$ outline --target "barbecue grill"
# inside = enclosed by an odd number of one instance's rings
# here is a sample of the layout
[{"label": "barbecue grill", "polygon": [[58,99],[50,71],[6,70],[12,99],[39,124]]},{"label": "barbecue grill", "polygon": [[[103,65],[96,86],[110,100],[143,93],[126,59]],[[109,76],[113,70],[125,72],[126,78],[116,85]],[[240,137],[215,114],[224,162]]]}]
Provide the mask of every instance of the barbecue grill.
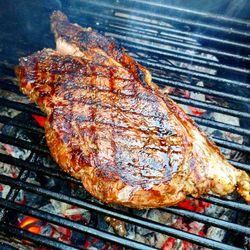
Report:
[{"label": "barbecue grill", "polygon": [[[24,96],[20,93],[14,70],[18,58],[45,47],[54,47],[52,35],[49,30],[49,16],[54,9],[61,9],[71,20],[85,26],[90,26],[107,36],[114,37],[140,63],[150,69],[153,75],[153,81],[168,92],[172,99],[181,105],[203,129],[207,132],[233,165],[250,173],[250,59],[249,54],[250,22],[246,13],[237,12],[238,16],[218,15],[218,9],[208,12],[192,9],[192,5],[188,7],[180,0],[178,5],[171,5],[170,1],[150,2],[145,0],[121,1],[75,0],[71,1],[54,1],[49,7],[41,2],[23,6],[17,1],[16,6],[0,8],[2,22],[0,45],[0,94],[0,160],[1,164],[0,187],[0,245],[2,249],[92,249],[131,249],[155,249],[156,245],[136,237],[126,237],[108,225],[103,218],[116,219],[125,222],[125,227],[148,230],[148,238],[157,233],[164,236],[167,243],[162,249],[171,249],[171,242],[182,241],[180,249],[199,249],[203,248],[222,249],[246,249],[250,246],[249,207],[237,196],[220,197],[209,195],[193,201],[197,205],[214,207],[214,211],[209,213],[190,208],[190,204],[159,209],[160,212],[190,222],[199,222],[205,233],[198,233],[153,219],[144,215],[151,212],[140,211],[102,204],[85,192],[80,182],[62,172],[51,159],[44,138],[44,132],[41,126],[43,122],[43,113]],[[87,214],[90,218],[86,221],[76,219],[76,214],[63,215],[59,212],[49,210],[46,201],[72,208],[82,214]],[[48,222],[60,231],[70,232],[71,240],[42,233],[41,228],[48,230]],[[223,237],[211,236],[212,230],[223,233]],[[227,217],[220,216],[216,211],[226,211]],[[18,6],[23,8],[22,19],[18,14]],[[2,11],[13,7],[12,11]],[[209,232],[211,237],[205,237]],[[182,242],[191,242],[187,245]]]}]

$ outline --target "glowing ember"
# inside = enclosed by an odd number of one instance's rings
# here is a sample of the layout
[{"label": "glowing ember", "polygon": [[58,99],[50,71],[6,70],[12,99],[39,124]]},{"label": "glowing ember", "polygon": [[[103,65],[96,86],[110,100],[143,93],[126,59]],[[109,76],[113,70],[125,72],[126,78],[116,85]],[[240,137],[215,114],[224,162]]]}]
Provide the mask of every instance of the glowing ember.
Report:
[{"label": "glowing ember", "polygon": [[177,205],[178,207],[186,209],[191,211],[200,212],[204,212],[205,209],[211,206],[211,204],[203,201],[192,199],[187,199],[183,201],[178,203]]},{"label": "glowing ember", "polygon": [[191,111],[193,115],[197,116],[201,116],[206,112],[202,110],[191,106],[189,106],[189,108]]},{"label": "glowing ember", "polygon": [[32,116],[38,123],[41,127],[45,127],[44,126],[46,119],[45,117],[36,115],[34,114],[32,114]]},{"label": "glowing ember", "polygon": [[30,217],[26,217],[26,218],[22,220],[19,224],[19,227],[25,229],[26,229],[31,232],[38,233],[36,234],[40,233],[40,227],[38,231],[37,227],[38,229],[38,226],[34,225],[36,222],[40,222],[40,220],[36,218]]},{"label": "glowing ember", "polygon": [[[39,219],[32,217],[28,217],[30,216],[26,217],[19,223],[19,227],[28,231],[35,234],[40,234],[41,232],[41,226],[42,228],[41,221]],[[23,243],[28,244],[26,245],[30,244],[30,242],[26,240],[23,240]]]}]

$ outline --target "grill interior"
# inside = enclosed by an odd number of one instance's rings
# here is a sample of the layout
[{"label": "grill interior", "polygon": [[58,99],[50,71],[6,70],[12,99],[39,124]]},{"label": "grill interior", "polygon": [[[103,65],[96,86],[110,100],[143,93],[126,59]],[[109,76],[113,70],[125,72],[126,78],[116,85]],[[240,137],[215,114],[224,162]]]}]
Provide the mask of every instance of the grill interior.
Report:
[{"label": "grill interior", "polygon": [[[204,112],[211,112],[229,117],[227,121],[219,121],[202,116],[194,112],[191,116],[201,127],[215,129],[220,132],[227,132],[237,136],[241,136],[241,141],[232,141],[231,137],[222,139],[214,133],[211,139],[224,151],[228,149],[234,153],[229,160],[236,167],[250,172],[249,158],[250,148],[250,94],[249,67],[250,63],[249,50],[250,23],[246,20],[191,10],[180,6],[176,7],[162,2],[150,3],[144,0],[132,1],[86,1],[74,0],[69,3],[63,0],[60,7],[70,20],[86,26],[90,26],[108,36],[112,36],[120,42],[138,62],[150,69],[153,75],[153,81],[161,87],[175,87],[175,91],[171,92],[170,96],[174,101],[187,107],[193,107]],[[14,211],[68,228],[81,233],[94,236],[117,244],[119,248],[142,249],[156,249],[149,245],[98,229],[93,226],[85,225],[59,215],[49,213],[34,206],[23,205],[15,201],[21,189],[31,193],[77,206],[93,212],[121,220],[132,224],[194,243],[200,246],[216,249],[241,249],[245,247],[250,233],[249,218],[250,206],[246,205],[239,197],[222,198],[211,195],[199,199],[237,212],[239,216],[244,215],[244,220],[239,220],[228,221],[178,207],[161,208],[161,210],[225,230],[231,240],[219,241],[200,236],[147,219],[136,214],[130,209],[125,211],[109,207],[82,196],[61,192],[26,181],[33,172],[41,176],[52,177],[74,185],[82,189],[80,182],[62,172],[57,168],[51,168],[36,160],[39,155],[49,157],[49,151],[43,138],[44,130],[34,122],[26,122],[32,119],[31,114],[44,115],[34,104],[30,104],[27,99],[20,93],[13,71],[18,57],[25,55],[47,46],[54,47],[52,37],[46,22],[41,38],[35,45],[33,38],[15,40],[12,36],[4,35],[0,45],[3,49],[0,65],[1,92],[0,105],[0,123],[5,127],[26,131],[40,140],[29,141],[15,137],[7,131],[0,134],[0,143],[14,146],[31,151],[30,155],[26,160],[16,158],[11,155],[0,153],[0,162],[18,167],[19,173],[14,179],[1,173],[0,178],[0,184],[8,185],[10,189],[6,197],[0,199],[1,217],[0,230],[10,236],[28,240],[36,245],[60,249],[77,249],[79,248],[54,239],[39,235],[13,225],[6,219]],[[203,100],[192,94],[187,98],[179,93],[184,90],[190,93],[197,93],[210,98]],[[15,110],[24,115],[19,120],[8,115],[8,110]],[[45,16],[47,20],[51,10],[47,10]],[[14,49],[9,53],[5,52],[7,47]],[[9,250],[9,245],[5,242],[2,246]],[[231,123],[237,117],[239,124]]]}]

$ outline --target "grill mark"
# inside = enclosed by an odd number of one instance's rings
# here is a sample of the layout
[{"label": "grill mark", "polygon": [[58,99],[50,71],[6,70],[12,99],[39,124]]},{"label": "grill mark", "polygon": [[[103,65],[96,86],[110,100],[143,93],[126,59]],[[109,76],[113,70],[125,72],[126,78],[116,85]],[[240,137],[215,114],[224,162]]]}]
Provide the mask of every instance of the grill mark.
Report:
[{"label": "grill mark", "polygon": [[[151,118],[155,118],[163,119],[165,118],[166,120],[166,117],[162,116],[163,117],[159,116],[151,115],[152,116],[148,115],[144,115],[140,113],[136,112],[128,111],[129,110],[124,110],[117,108],[117,110],[118,110],[125,115],[128,113],[133,115],[137,115],[140,116],[141,114],[141,118],[147,118],[145,117]],[[96,102],[94,103],[95,102],[88,103],[88,101],[84,102],[85,105],[91,106],[97,104],[95,105],[101,108],[110,108],[110,106],[100,105],[100,104]],[[68,105],[63,105],[63,103],[61,103],[61,106],[64,108],[68,107],[66,106]],[[80,119],[79,121],[81,121]]]},{"label": "grill mark", "polygon": [[[45,77],[43,78],[45,79],[38,78],[34,80],[41,81],[46,80],[48,76],[45,74],[50,74],[48,75],[52,78],[61,77],[63,73],[66,80],[68,75],[69,78],[80,77],[100,77],[109,79],[110,77],[110,72],[100,72],[102,71],[95,72],[91,72],[90,74],[75,72],[67,72],[59,71],[55,72],[52,70],[47,70],[49,69],[42,70],[40,67],[39,69],[39,73],[37,69],[31,70],[32,71],[28,70],[26,71],[30,74],[34,73],[33,72],[38,75],[40,74]],[[120,77],[116,76],[115,78],[114,76],[114,80],[132,82],[139,82],[137,79],[133,78],[128,78]],[[50,81],[48,84],[55,83]],[[28,79],[31,80],[33,79]],[[112,68],[111,70],[113,70]],[[51,75],[53,76],[50,76]]]},{"label": "grill mark", "polygon": [[[35,61],[33,60],[39,61],[40,65],[45,67],[41,67],[38,69],[42,72],[50,72],[55,74],[60,72],[61,73],[72,73],[74,72],[79,74],[79,69],[87,68],[95,72],[98,67],[102,67],[106,70],[112,70],[115,72],[119,72],[120,69],[122,72],[127,74],[130,78],[122,78],[120,79],[131,80],[135,80],[135,76],[132,71],[130,73],[129,70],[125,70],[123,66],[113,65],[109,65],[101,64],[92,60],[88,60],[85,58],[80,58],[72,57],[69,55],[66,57],[62,55],[58,55],[50,54],[46,55],[43,59],[43,55],[39,55],[39,53],[36,53],[36,54],[26,58],[27,62],[23,61],[19,65],[25,67],[30,67],[33,65],[31,64],[26,63],[31,60]],[[68,71],[63,68],[66,68],[61,66],[67,66],[67,62],[71,67],[68,68]],[[54,68],[48,68],[48,65],[53,65]],[[99,73],[103,73],[98,70],[97,75],[97,77]],[[109,74],[107,74],[108,78]]]},{"label": "grill mark", "polygon": [[[112,126],[115,127],[125,129],[123,130],[130,129],[134,129],[142,132],[146,134],[149,133],[153,133],[157,134],[158,130],[158,127],[154,127],[157,129],[152,130],[148,129],[150,130],[144,130],[146,129],[136,127],[136,128],[133,126],[125,126],[119,125],[115,123],[103,122],[99,121],[95,121],[95,124],[98,125],[108,125],[112,127]],[[161,135],[169,136],[173,136],[176,135],[175,131],[168,131],[170,132],[174,132],[173,134],[165,133],[158,133],[159,137]],[[87,122],[92,122],[92,120],[91,119],[87,120],[89,119],[84,119],[84,121],[80,121],[80,122],[89,123]],[[77,122],[77,117],[76,120]]]},{"label": "grill mark", "polygon": [[[93,133],[96,132],[98,127],[102,125],[110,127],[114,132],[114,134],[118,134],[118,130],[117,132],[116,129],[122,130],[127,132],[127,131],[131,130],[132,131],[140,131],[146,137],[153,136],[151,135],[156,135],[154,130],[149,131],[138,128],[133,127],[129,126],[130,127],[125,127],[120,125],[116,125],[113,123],[103,122],[97,121],[99,122],[94,121],[91,119],[84,121],[84,126],[79,126],[79,122],[77,125],[80,131],[83,128],[90,128],[91,134],[92,136],[96,135]],[[177,134],[168,135],[166,134],[161,134],[163,135],[158,135],[156,139],[157,139],[159,143],[159,147],[163,148],[169,145],[172,147],[173,146],[179,146],[179,144],[175,144],[172,139],[172,138],[175,139],[182,138],[182,137],[177,135]],[[165,145],[164,146],[161,142],[161,140],[163,140],[165,141]],[[55,125],[54,121],[53,120],[49,121]],[[161,137],[164,136],[164,135],[169,137],[163,138]],[[93,137],[93,138],[97,139],[94,137]],[[114,138],[116,137],[111,137]]]},{"label": "grill mark", "polygon": [[[94,160],[96,160],[99,158],[97,157],[98,151],[97,147],[96,128],[96,120],[95,122],[96,118],[97,108],[93,105],[92,104],[90,111],[90,119],[93,124],[90,128],[91,137],[93,141],[94,147],[94,149],[92,149],[92,156]],[[92,83],[94,83],[96,79],[95,77],[92,77],[91,80]]]},{"label": "grill mark", "polygon": [[[153,159],[157,159],[154,153],[161,152],[166,154],[168,158],[163,157],[163,160],[167,160],[166,162],[164,161],[162,165],[156,160],[156,164],[159,164],[160,168],[151,169],[150,165],[146,166],[142,165],[138,165],[135,161],[131,166],[131,163],[127,162],[126,158],[119,156],[118,160],[115,153],[110,159],[111,165],[106,166],[105,164],[103,165],[99,160],[98,155],[94,160],[96,163],[96,167],[100,168],[100,171],[106,176],[110,176],[110,172],[115,174],[116,172],[124,179],[129,183],[136,182],[135,178],[135,174],[143,178],[143,180],[148,180],[152,178],[170,180],[173,174],[176,172],[183,161],[183,159],[177,164],[178,162],[172,163],[175,157],[180,154],[183,155],[183,146],[173,144],[165,149],[163,148],[152,148],[148,146],[143,147],[145,154],[154,155]],[[140,152],[141,148],[139,147],[132,147],[125,143],[119,141],[119,150],[131,152],[135,152],[136,151]],[[162,177],[154,176],[155,171],[160,173],[163,172]],[[77,125],[78,131],[82,131],[82,129]],[[176,145],[180,149],[178,150],[175,149]],[[115,144],[115,150],[117,150],[117,146]],[[104,167],[107,171],[102,171]],[[152,176],[149,175],[150,172],[152,172]],[[111,144],[112,148],[113,148],[112,142]],[[127,169],[128,166],[131,169]],[[124,173],[127,171],[129,173]]]},{"label": "grill mark", "polygon": [[[64,63],[61,63],[61,55],[60,57],[52,56],[52,65],[56,68],[47,68],[48,63],[46,63],[46,60],[39,63],[43,64],[45,64],[43,68],[41,66],[39,69],[42,74],[43,73],[51,73],[51,79],[53,83],[53,78],[62,74],[69,73],[74,76],[74,68],[75,70],[76,75],[81,75],[79,72],[79,67],[74,67],[72,72],[72,67],[68,67],[68,71],[64,69],[66,64],[67,67],[67,63],[69,60],[69,58],[64,58]],[[109,73],[104,72],[104,75],[103,72],[99,70],[96,74],[92,73],[96,71],[97,66],[99,66],[107,69],[114,72],[118,69],[124,70],[124,67],[116,66],[112,66],[94,63],[96,64],[93,64],[92,60],[91,63],[86,64],[82,63],[89,60],[83,60],[83,62],[79,59],[71,58],[72,61],[70,65],[74,65],[73,61],[75,61],[80,62],[81,66],[86,70],[90,69],[93,72],[89,75],[84,73],[84,76],[100,76],[105,78],[109,78]],[[135,74],[135,72],[131,70],[125,71],[130,77],[130,78],[118,77],[114,79],[119,80],[134,81],[139,82],[146,88],[150,87],[144,82],[144,75],[142,71],[138,69],[137,70]],[[33,58],[37,59],[34,55]],[[38,71],[38,69],[35,69],[35,71]],[[54,63],[59,63],[61,64],[56,64]],[[133,79],[131,79],[132,76]],[[57,67],[54,66],[56,65]]]},{"label": "grill mark", "polygon": [[[114,108],[118,110],[119,112],[124,113],[125,116],[127,113],[137,115],[142,117],[140,118],[149,118],[164,119],[168,119],[168,117],[167,116],[163,114],[163,116],[153,115],[149,115],[137,112],[132,111],[127,109],[122,109],[117,106],[105,105],[101,104],[100,101],[96,102],[97,101],[93,102],[88,100],[82,100],[81,103],[85,105],[90,106],[94,105],[100,107],[100,108],[109,109],[113,107]],[[64,107],[64,108],[68,106],[68,102],[63,102],[58,98],[56,103],[58,108],[59,107],[61,106]],[[60,101],[62,102],[59,102]]]},{"label": "grill mark", "polygon": [[[115,139],[115,130],[114,126],[112,126],[112,130],[111,135],[112,133],[111,140],[111,144],[112,152],[114,156],[113,159],[114,157],[114,163],[115,167],[117,164],[116,157],[117,151]],[[115,88],[114,77],[114,71],[111,70],[110,73],[110,88],[111,92],[114,92]],[[113,124],[115,124],[114,121],[114,114],[115,113],[111,112],[111,120]],[[115,101],[117,101],[118,96],[116,94]]]}]

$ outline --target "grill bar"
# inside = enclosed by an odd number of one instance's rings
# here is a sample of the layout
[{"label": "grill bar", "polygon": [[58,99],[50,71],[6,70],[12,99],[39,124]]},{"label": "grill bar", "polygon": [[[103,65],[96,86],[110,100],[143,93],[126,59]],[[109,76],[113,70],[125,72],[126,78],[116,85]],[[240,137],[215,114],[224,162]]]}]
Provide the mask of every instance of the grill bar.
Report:
[{"label": "grill bar", "polygon": [[[160,14],[159,12],[157,13],[146,11],[143,9],[136,8],[131,8],[131,6],[127,7],[130,3],[126,1],[126,7],[123,2],[119,2],[119,6],[117,6],[114,2],[113,4],[96,1],[85,1],[87,0],[83,1],[89,5],[94,5],[100,8],[106,8],[110,10],[120,11],[121,10],[125,12],[132,13],[130,12],[135,13],[139,16],[144,16],[148,17],[149,16],[156,19],[157,20],[165,20],[171,23],[188,25],[189,27],[202,28],[202,30],[212,30],[219,33],[223,32],[225,35],[229,34],[230,36],[237,35],[237,37],[249,37],[250,33],[245,31],[234,30],[221,27],[215,25],[211,25],[203,23],[193,21],[186,19],[178,18],[167,15]],[[82,3],[79,1],[74,1],[75,8],[76,6],[77,8],[77,3]],[[134,6],[134,3],[130,5]],[[146,8],[145,5],[144,8]]]},{"label": "grill bar", "polygon": [[[194,116],[195,115],[190,115],[192,118],[197,124],[222,130],[222,131],[226,131],[237,134],[241,135],[248,136],[250,135],[250,131],[249,129],[245,129],[240,127],[224,123],[203,118]],[[44,130],[42,128],[35,126],[23,124],[14,120],[11,118],[4,116],[0,116],[0,123],[6,124],[14,126],[19,127],[28,131],[34,132],[40,134],[44,134]]]},{"label": "grill bar", "polygon": [[226,108],[212,104],[201,101],[198,101],[194,99],[187,99],[183,97],[173,95],[169,95],[173,100],[179,103],[189,105],[195,107],[201,108],[213,111],[220,113],[226,114],[238,117],[246,118],[250,118],[250,114],[249,113],[231,109]]},{"label": "grill bar", "polygon": [[[202,46],[185,42],[186,43],[181,43],[180,41],[174,40],[167,37],[154,36],[150,34],[150,36],[146,34],[143,32],[137,31],[137,33],[129,29],[119,29],[114,26],[110,26],[112,27],[104,28],[106,27],[102,28],[101,29],[110,33],[112,32],[112,35],[116,35],[117,31],[119,35],[125,35],[127,34],[131,37],[132,37],[144,40],[147,42],[149,41],[158,43],[160,45],[171,45],[174,47],[176,47],[184,49],[188,49],[219,56],[225,55],[229,57],[237,58],[240,59],[236,56],[228,52],[223,51],[223,52],[217,49],[216,50],[208,47],[202,47]],[[248,61],[250,60],[245,56],[241,56],[240,58],[245,60]],[[246,44],[245,49],[245,50],[249,49]],[[119,36],[117,37],[120,38]]]},{"label": "grill bar", "polygon": [[[5,163],[17,166],[22,168],[41,173],[57,178],[63,178],[63,179],[71,181],[77,184],[81,184],[81,182],[59,170],[47,168],[46,166],[34,164],[23,160],[14,158],[0,153],[0,160]],[[215,200],[220,203],[218,204],[223,206],[223,201],[225,201],[228,208],[246,212],[250,212],[250,207],[247,205],[241,203],[229,201],[231,202],[229,203],[226,202],[229,200],[221,199],[219,201]],[[240,165],[247,166],[249,171],[249,166],[245,164],[242,164],[237,162],[231,161],[231,163],[236,165],[236,166]],[[209,199],[210,197],[206,196],[205,199]],[[212,199],[214,198],[213,196]]]},{"label": "grill bar", "polygon": [[[173,100],[179,103],[188,105],[213,111],[230,115],[238,117],[246,118],[250,118],[250,114],[247,112],[240,111],[222,107],[214,104],[207,103],[202,101],[198,101],[194,99],[189,99],[182,97],[173,95],[169,95]],[[23,104],[21,103],[2,98],[0,98],[0,106],[3,106],[26,112],[32,113],[43,116],[45,114],[36,107],[32,105]]]},{"label": "grill bar", "polygon": [[219,97],[226,98],[247,103],[250,102],[250,98],[245,97],[238,95],[238,96],[233,94],[222,92],[207,88],[204,87],[194,86],[193,85],[166,79],[162,77],[154,76],[153,75],[153,80],[161,86],[168,86],[177,87],[183,89],[201,93],[213,96],[217,96]]},{"label": "grill bar", "polygon": [[[200,66],[208,67],[212,69],[218,70],[222,70],[233,71],[237,73],[248,74],[250,73],[250,71],[245,68],[232,67],[232,66],[225,65],[204,59],[197,59],[186,55],[186,53],[178,53],[178,51],[166,48],[160,48],[156,49],[156,46],[151,44],[144,44],[144,46],[140,46],[141,43],[137,42],[132,42],[126,41],[124,42],[125,39],[118,39],[122,42],[119,43],[128,49],[130,51],[145,52],[148,54],[146,55],[155,56],[159,56],[161,57],[166,56],[166,58],[175,60],[194,64]],[[169,51],[171,52],[166,52]]]},{"label": "grill bar", "polygon": [[[41,153],[49,153],[49,152],[48,148],[43,146],[39,146],[35,144],[32,144],[31,142],[27,144],[27,142],[13,137],[1,134],[0,135],[0,141],[4,143],[10,144],[14,146],[19,146],[29,150],[34,150]],[[246,146],[238,143],[236,143],[229,141],[224,140],[214,137],[212,137],[212,140],[217,144],[226,148],[232,149],[244,152],[250,152],[250,146]]]},{"label": "grill bar", "polygon": [[[108,36],[115,37],[117,40],[132,43],[139,44],[157,49],[157,45],[162,51],[166,51],[169,50],[160,45],[160,44],[167,45],[169,44],[174,45],[180,47],[181,44],[182,44],[185,49],[191,49],[198,50],[194,45],[190,46],[189,45],[173,41],[166,41],[166,39],[157,38],[157,39],[151,36],[139,34],[140,33],[125,32],[119,29],[113,31],[110,29],[109,28],[109,32],[104,33]],[[247,87],[246,83],[237,81],[234,81],[220,77],[215,77],[211,75],[201,74],[203,73],[197,73],[194,71],[189,71],[182,69],[184,70],[179,73],[184,73],[188,74],[208,80],[211,80],[223,83],[230,83],[239,86]],[[210,54],[215,54],[214,51],[203,51],[201,48],[201,52],[204,52]],[[149,41],[157,43],[155,44],[150,46],[148,42],[145,43],[144,41]],[[224,52],[224,54],[219,53],[215,53],[221,56],[226,56]],[[169,67],[168,70],[174,70],[174,67]],[[241,59],[245,59],[243,58],[238,58]],[[162,69],[166,69],[168,68],[164,68]],[[208,76],[212,76],[211,78]],[[230,55],[231,56],[234,54]]]},{"label": "grill bar", "polygon": [[[23,104],[5,99],[0,99],[0,105],[8,106],[12,108],[14,108],[18,110],[36,114],[44,116],[44,114],[39,110],[36,107],[27,105],[28,104]],[[188,105],[193,104],[197,107],[204,108],[208,106],[213,108],[225,111],[226,110],[232,112],[238,113],[239,116],[240,111],[235,111],[209,104],[202,102],[189,99],[181,98],[177,96],[169,95],[172,99],[180,103],[186,104]],[[245,152],[250,152],[250,146],[247,146],[232,142],[213,137],[212,139],[220,146]],[[15,142],[15,139],[4,135],[0,135],[0,140],[5,143],[12,143],[12,145],[18,146],[19,145],[25,147],[23,148],[32,149],[26,147],[30,147],[24,142],[16,140]],[[45,152],[47,153],[49,152],[47,148],[41,148],[35,145],[33,145],[33,149],[37,150],[41,152]],[[250,114],[246,113],[244,113],[248,116],[250,116]],[[17,143],[21,143],[19,144],[17,145]]]},{"label": "grill bar", "polygon": [[13,137],[2,134],[0,134],[0,142],[13,145],[14,146],[21,147],[26,149],[35,151],[41,153],[49,154],[49,151],[47,147],[40,145],[33,144],[29,142],[19,139],[17,139]]},{"label": "grill bar", "polygon": [[203,79],[209,81],[207,82],[212,82],[212,81],[226,84],[230,84],[235,85],[239,87],[242,87],[249,88],[249,84],[248,84],[244,82],[235,81],[226,79],[203,73],[197,73],[197,72],[184,69],[161,64],[159,63],[154,63],[147,61],[146,60],[137,58],[137,61],[142,63],[144,66],[151,67],[163,70],[168,70],[166,71],[178,73],[188,76],[193,76],[199,79]]},{"label": "grill bar", "polygon": [[234,133],[241,135],[244,135],[249,136],[250,134],[250,130],[239,127],[225,123],[220,122],[207,119],[201,117],[197,117],[193,115],[190,115],[194,121],[200,125],[203,125],[207,127],[210,127],[222,130],[222,131],[226,131]]},{"label": "grill bar", "polygon": [[[42,188],[32,184],[16,181],[11,178],[4,176],[0,176],[0,181],[5,184],[10,186],[14,185],[19,188],[34,193],[65,202],[76,205],[78,206],[92,211],[92,210],[106,215],[126,221],[126,222],[136,224],[143,227],[175,237],[195,243],[201,245],[215,249],[240,249],[235,247],[224,244],[207,238],[203,238],[199,236],[188,233],[181,230],[172,228],[149,220],[144,218],[142,220],[140,217],[136,216],[131,217],[130,215],[125,213],[126,212],[121,213],[110,208],[107,209],[103,206],[96,204],[94,205],[81,200],[79,200],[67,195],[61,194],[48,190]],[[44,218],[44,212],[37,211],[37,214],[32,214],[32,215],[40,218]],[[19,208],[19,211],[25,210],[26,214],[26,207],[20,208],[23,206],[15,204],[15,206]],[[3,198],[3,201],[0,200],[1,206],[6,206],[6,202]],[[27,213],[34,210],[35,209],[27,208]],[[95,232],[100,234],[94,234],[101,236],[101,232]],[[53,215],[49,219],[49,221],[53,219]],[[14,208],[13,203],[11,208]],[[79,227],[74,228],[79,230]],[[111,240],[111,237],[106,239]],[[58,224],[58,221],[54,222]],[[88,230],[87,233],[91,233]]]},{"label": "grill bar", "polygon": [[250,165],[245,163],[238,162],[231,160],[229,160],[230,163],[236,167],[243,170],[250,172]]},{"label": "grill bar", "polygon": [[230,149],[237,150],[243,152],[250,152],[250,146],[243,145],[238,143],[233,143],[235,142],[228,141],[221,139],[213,137],[212,136],[212,140],[219,146]]},{"label": "grill bar", "polygon": [[[210,224],[223,229],[230,230],[245,234],[250,234],[250,229],[247,227],[239,225],[218,219],[214,218],[204,215],[192,212],[179,208],[164,208],[163,210],[173,214],[179,215],[185,217],[191,218],[198,221],[205,223]],[[79,185],[81,185],[80,181],[73,178],[58,170],[54,169],[50,169],[44,166],[32,164],[23,160],[12,158],[12,157],[1,154],[0,153],[0,158],[1,162],[2,162],[20,167],[26,169],[33,171],[53,177],[66,179],[65,180],[73,182]]]},{"label": "grill bar", "polygon": [[[121,13],[123,14],[114,13],[114,16],[102,14],[88,10],[79,10],[79,13],[83,13],[94,20],[98,20],[98,26],[102,26],[99,24],[109,24],[107,25],[119,24],[124,25],[120,27],[127,27],[131,29],[136,30],[140,28],[149,30],[156,31],[162,35],[172,36],[181,40],[187,40],[192,41],[191,37],[196,38],[200,41],[205,41],[214,44],[218,45],[218,43],[223,45],[246,48],[248,49],[247,44],[239,42],[235,42],[230,40],[222,39],[215,37],[205,35],[196,33],[187,32],[182,30],[178,30],[168,26],[164,26],[160,24],[154,24],[149,21],[130,14]],[[127,19],[129,19],[131,23],[135,24],[137,26],[132,26]],[[154,33],[156,32],[151,32]]]},{"label": "grill bar", "polygon": [[133,249],[138,249],[153,250],[156,248],[149,247],[143,244],[117,236],[114,235],[110,233],[107,233],[103,231],[92,228],[76,222],[73,222],[69,220],[62,217],[32,208],[33,207],[19,205],[13,202],[7,201],[4,199],[0,198],[0,206],[17,211],[30,216],[33,216],[40,219],[59,225],[84,233],[86,233],[90,235],[97,236],[100,238],[117,243],[121,245],[128,246],[128,245]]},{"label": "grill bar", "polygon": [[4,163],[16,166],[25,170],[25,169],[43,174],[53,177],[53,178],[57,178],[65,180],[76,183],[77,184],[81,184],[81,181],[78,180],[68,175],[64,172],[63,172],[58,169],[49,168],[43,165],[31,163],[27,161],[19,159],[9,156],[5,155],[0,153],[0,161]]},{"label": "grill bar", "polygon": [[44,134],[44,130],[40,127],[34,126],[28,126],[25,124],[20,123],[19,121],[15,121],[15,120],[9,117],[3,116],[0,115],[0,123],[11,125],[17,127],[19,127],[30,132],[34,132],[40,134]]},{"label": "grill bar", "polygon": [[246,21],[240,19],[228,17],[226,16],[212,14],[208,12],[195,11],[190,9],[187,9],[171,5],[169,5],[165,3],[150,2],[141,0],[136,0],[133,2],[139,2],[145,4],[159,7],[181,12],[192,14],[204,17],[206,19],[210,19],[214,20],[215,19],[221,22],[223,21],[226,24],[230,23],[229,22],[233,24],[237,23],[238,24],[241,26],[245,25],[246,29],[249,25],[250,24]]},{"label": "grill bar", "polygon": [[249,235],[250,233],[250,228],[233,223],[218,219],[191,211],[185,210],[180,208],[170,207],[168,208],[164,208],[161,210],[171,213],[184,217],[192,219],[198,221],[208,224],[225,229],[226,230],[236,231],[240,233]]},{"label": "grill bar", "polygon": [[17,250],[19,249],[15,248],[8,244],[6,244],[2,242],[0,242],[0,246],[2,250]]},{"label": "grill bar", "polygon": [[18,102],[12,101],[4,98],[0,98],[0,106],[12,108],[17,110],[22,111],[39,115],[44,116],[44,113],[36,107],[32,105],[29,105]]},{"label": "grill bar", "polygon": [[[195,92],[206,94],[211,96],[215,96],[230,99],[237,101],[243,102],[250,103],[250,98],[239,95],[238,95],[222,92],[205,87],[195,86],[179,81],[174,81],[162,76],[160,76],[156,73],[153,77],[154,82],[158,84],[159,86],[164,87],[168,86],[177,87],[181,89],[189,90]],[[0,88],[0,89],[10,91],[19,95],[23,95],[20,91],[18,86],[16,86],[12,84],[7,84],[4,82],[2,82]]]},{"label": "grill bar", "polygon": [[[78,250],[78,248],[73,247],[69,245],[47,237],[31,233],[27,231],[13,226],[14,227],[9,227],[8,225],[1,223],[0,224],[0,230],[10,235],[13,235],[21,239],[23,239],[32,240],[32,241],[37,243],[42,244],[48,247],[51,247],[51,249],[74,250]],[[7,208],[7,206],[4,207]]]},{"label": "grill bar", "polygon": [[204,202],[205,201],[215,204],[232,209],[237,209],[235,210],[241,209],[239,210],[244,211],[248,213],[250,212],[250,206],[245,204],[239,203],[233,201],[222,199],[218,197],[214,197],[210,195],[211,196],[205,196],[201,198]]}]

